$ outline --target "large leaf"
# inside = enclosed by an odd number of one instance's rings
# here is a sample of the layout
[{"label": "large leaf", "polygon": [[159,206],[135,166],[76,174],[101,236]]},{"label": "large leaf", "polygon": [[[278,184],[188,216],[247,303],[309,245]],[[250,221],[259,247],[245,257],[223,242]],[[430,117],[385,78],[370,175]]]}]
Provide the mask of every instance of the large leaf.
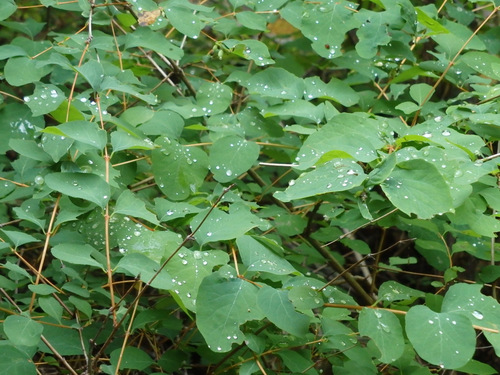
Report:
[{"label": "large leaf", "polygon": [[2,21],[6,19],[11,15],[17,10],[17,7],[14,1],[15,0],[4,0],[0,5],[0,21]]},{"label": "large leaf", "polygon": [[196,94],[196,101],[199,107],[205,115],[212,115],[217,114],[223,112],[228,108],[231,103],[232,97],[232,89],[228,86],[218,83],[207,82],[202,85],[198,90]]},{"label": "large leaf", "polygon": [[200,251],[197,250],[193,251],[183,248],[170,260],[166,267],[167,272],[171,275],[173,284],[172,290],[181,300],[186,308],[196,313],[196,304],[199,287],[203,279],[211,274],[214,267],[224,265],[229,261],[229,256],[224,252],[220,250]]},{"label": "large leaf", "polygon": [[[38,374],[35,365],[27,354],[18,348],[14,345],[8,345],[9,341],[5,340],[0,343],[0,362],[2,365],[2,369],[6,374],[27,375],[34,375]],[[1,15],[1,9],[0,12]]]},{"label": "large leaf", "polygon": [[72,121],[56,126],[48,127],[43,130],[46,133],[69,137],[84,144],[89,145],[99,150],[102,150],[106,144],[107,140],[107,136],[105,131],[99,128],[97,124],[93,122],[83,121]]},{"label": "large leaf", "polygon": [[301,147],[295,160],[299,164],[297,168],[303,170],[309,168],[315,164],[325,153],[333,151],[342,151],[346,153],[354,159],[364,162],[371,162],[377,158],[377,149],[383,147],[385,143],[381,139],[381,133],[378,128],[382,126],[380,122],[358,114],[350,114],[344,113],[336,116],[316,132],[310,135]]},{"label": "large leaf", "polygon": [[104,180],[95,174],[85,173],[52,173],[45,176],[45,182],[49,188],[72,197],[84,199],[94,203],[103,208],[109,200],[110,194],[110,187]]},{"label": "large leaf", "polygon": [[155,179],[160,189],[169,199],[177,201],[185,199],[190,195],[196,192],[201,185],[208,171],[208,159],[205,153],[199,148],[182,146],[177,142],[164,137],[157,140],[156,142],[161,148],[153,151],[152,155],[153,165],[153,172],[155,175]]},{"label": "large leaf", "polygon": [[[496,330],[500,330],[500,317],[498,311],[500,311],[500,304],[494,299],[481,293],[482,285],[478,284],[469,284],[459,283],[451,286],[443,299],[442,310],[444,312],[460,313],[470,319],[471,323],[479,326]],[[487,331],[483,331],[486,337],[494,347],[496,353],[500,353],[500,344],[499,333],[494,333]]]},{"label": "large leaf", "polygon": [[44,328],[43,325],[27,317],[18,315],[9,315],[5,320],[3,326],[4,332],[12,343],[17,346],[37,346]]},{"label": "large leaf", "polygon": [[[148,283],[156,273],[160,266],[158,263],[144,255],[139,253],[130,253],[121,258],[116,267],[118,272],[125,272],[131,276],[140,278],[143,282]],[[171,289],[175,287],[175,285],[171,277],[166,270],[162,270],[156,277],[151,284],[152,287],[160,289]]]},{"label": "large leaf", "polygon": [[415,159],[399,163],[396,165],[391,174],[381,185],[384,192],[392,203],[400,210],[408,214],[414,213],[419,217],[425,219],[430,218],[435,215],[449,211],[453,206],[449,188],[442,176],[434,165],[421,159]]},{"label": "large leaf", "polygon": [[65,96],[63,92],[56,86],[51,84],[46,84],[36,83],[35,90],[31,96],[24,97],[24,101],[30,108],[34,116],[37,116],[49,113],[57,109],[61,103],[65,100]]},{"label": "large leaf", "polygon": [[103,264],[102,264],[95,259],[97,253],[99,254],[96,249],[91,246],[87,244],[63,243],[55,246],[51,249],[52,255],[59,260],[73,264],[95,266],[93,267],[104,268]]},{"label": "large leaf", "polygon": [[223,267],[217,272],[205,278],[199,288],[197,302],[197,326],[207,343],[209,348],[217,352],[226,352],[230,350],[233,343],[240,344],[245,338],[244,333],[240,330],[240,326],[247,321],[264,319],[264,315],[257,304],[258,287],[247,281],[237,277],[233,269],[228,267]]},{"label": "large leaf", "polygon": [[237,136],[228,136],[216,140],[213,144],[209,158],[210,168],[216,180],[222,183],[231,181],[252,167],[259,155],[260,147],[254,142],[250,142]]},{"label": "large leaf", "polygon": [[303,173],[298,179],[290,181],[289,187],[284,192],[277,192],[273,195],[282,201],[287,202],[294,200],[322,194],[348,190],[362,184],[366,177],[361,166],[354,161],[349,159],[335,159],[318,166],[314,171]]},{"label": "large leaf", "polygon": [[283,290],[278,290],[268,286],[264,286],[259,291],[257,299],[258,305],[267,318],[268,319],[279,328],[299,337],[303,337],[308,332],[309,320],[307,316],[295,311],[292,303],[288,298],[288,292]]},{"label": "large leaf", "polygon": [[379,359],[384,363],[391,363],[395,361],[403,355],[404,347],[404,339],[400,322],[397,317],[393,313],[386,310],[378,309],[365,308],[361,310],[359,317],[359,331],[361,335],[370,337],[374,342],[380,351],[381,355]]},{"label": "large leaf", "polygon": [[449,369],[455,369],[463,366],[471,359],[474,352],[476,339],[475,332],[470,320],[462,314],[454,312],[449,312],[437,313],[424,306],[419,305],[411,308],[406,315],[406,332],[411,343],[419,356],[431,363]]},{"label": "large leaf", "polygon": [[270,97],[286,99],[299,99],[303,96],[304,88],[304,81],[291,73],[281,68],[268,68],[253,75],[246,83],[246,85],[250,93],[255,94],[259,94],[265,97]]},{"label": "large leaf", "polygon": [[257,40],[252,39],[242,40],[228,39],[223,42],[226,47],[231,49],[231,52],[238,56],[242,57],[246,59],[253,60],[257,65],[262,66],[272,64],[274,63],[274,60],[270,58],[268,47],[263,43]]},{"label": "large leaf", "polygon": [[21,86],[38,81],[45,75],[49,72],[46,68],[40,68],[36,65],[36,61],[31,59],[27,57],[21,56],[23,57],[13,57],[8,60],[4,68],[5,79],[10,85],[15,86]]},{"label": "large leaf", "polygon": [[244,265],[247,267],[247,271],[262,271],[277,274],[289,274],[296,271],[288,261],[279,256],[263,244],[252,237],[247,235],[237,238],[236,243],[237,246]]},{"label": "large leaf", "polygon": [[[214,209],[205,220],[200,228],[195,234],[195,238],[200,244],[204,244],[210,242],[226,240],[240,237],[253,228],[266,223],[248,211],[247,207],[242,205],[232,204],[228,213],[218,209]],[[190,225],[192,230],[196,229],[201,222],[205,219],[208,211],[202,211],[193,218]]]}]

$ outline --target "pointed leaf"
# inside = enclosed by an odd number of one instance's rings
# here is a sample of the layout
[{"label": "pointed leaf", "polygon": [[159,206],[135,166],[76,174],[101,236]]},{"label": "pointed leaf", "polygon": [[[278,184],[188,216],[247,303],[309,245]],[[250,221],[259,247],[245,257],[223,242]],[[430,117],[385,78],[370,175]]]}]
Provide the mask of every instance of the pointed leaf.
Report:
[{"label": "pointed leaf", "polygon": [[400,322],[394,313],[380,309],[363,308],[360,313],[359,318],[359,329],[360,335],[370,337],[374,342],[381,353],[379,360],[384,363],[392,363],[402,356],[404,351],[404,339]]},{"label": "pointed leaf", "polygon": [[27,317],[18,315],[11,315],[6,317],[3,323],[4,332],[12,343],[17,346],[25,346],[30,347],[37,346],[40,340],[41,335],[44,329],[43,325]]},{"label": "pointed leaf", "polygon": [[57,109],[61,103],[65,100],[65,96],[63,92],[55,85],[49,84],[35,83],[35,89],[32,95],[24,97],[25,102],[31,110],[34,116],[39,116],[53,111]]},{"label": "pointed leaf", "polygon": [[92,146],[99,150],[102,150],[106,144],[107,140],[107,136],[106,131],[100,129],[97,123],[85,121],[72,121],[58,125],[57,127],[53,126],[45,128],[43,132],[56,135],[69,137],[84,144]]},{"label": "pointed leaf", "polygon": [[124,190],[118,198],[114,209],[114,213],[118,213],[144,219],[158,226],[159,222],[156,217],[153,213],[146,209],[145,202],[140,199],[133,194],[130,190]]},{"label": "pointed leaf", "polygon": [[348,190],[362,184],[366,177],[361,166],[352,160],[344,159],[335,159],[319,166],[313,171],[303,173],[297,180],[290,180],[290,186],[284,191],[275,193],[274,196],[284,202],[332,192]]},{"label": "pointed leaf", "polygon": [[95,260],[92,255],[98,251],[91,246],[87,244],[63,243],[64,244],[59,244],[53,247],[51,251],[54,257],[68,263],[82,265],[87,265],[96,267],[100,268],[104,268],[102,264]]},{"label": "pointed leaf", "polygon": [[125,48],[138,47],[143,47],[154,51],[174,60],[178,60],[182,58],[183,54],[183,50],[173,44],[160,32],[154,31],[147,27],[139,27],[132,33],[127,33]]},{"label": "pointed leaf", "polygon": [[177,201],[183,200],[195,192],[202,184],[208,172],[208,159],[205,153],[201,149],[194,147],[190,148],[181,145],[177,142],[164,137],[155,142],[162,148],[154,150],[152,154],[153,166],[153,172],[157,183],[160,189],[169,199]]},{"label": "pointed leaf", "polygon": [[255,285],[237,277],[233,269],[228,267],[223,267],[217,272],[205,278],[199,288],[197,302],[197,326],[205,339],[209,348],[216,352],[226,352],[230,350],[233,343],[240,344],[245,338],[244,333],[240,330],[240,326],[249,320],[261,320],[264,316],[257,304],[257,294],[259,290]]},{"label": "pointed leaf", "polygon": [[109,199],[110,193],[110,187],[104,180],[95,174],[85,173],[52,173],[45,176],[45,182],[49,188],[72,197],[84,199],[94,203],[103,208],[104,208]]},{"label": "pointed leaf", "polygon": [[236,238],[236,243],[244,265],[247,267],[247,271],[261,271],[276,274],[289,274],[296,271],[288,261],[279,256],[261,243],[252,237],[247,235]]},{"label": "pointed leaf", "polygon": [[202,251],[197,250],[193,251],[183,248],[167,264],[166,269],[172,278],[173,285],[172,290],[176,293],[183,303],[186,308],[196,313],[196,304],[199,287],[203,279],[211,274],[214,267],[227,264],[229,260],[229,256],[224,252],[220,250]]},{"label": "pointed leaf", "polygon": [[197,104],[206,115],[212,115],[224,112],[228,108],[231,103],[233,94],[232,89],[228,86],[218,83],[206,82],[199,88],[196,94],[196,100]]},{"label": "pointed leaf", "polygon": [[255,74],[249,79],[246,85],[250,93],[255,94],[259,94],[265,97],[270,97],[286,99],[298,99],[302,98],[304,90],[304,84],[303,80],[289,72],[281,68],[268,68]]},{"label": "pointed leaf", "polygon": [[263,286],[259,291],[257,298],[258,305],[267,318],[268,319],[279,328],[288,332],[298,337],[303,337],[308,332],[309,324],[309,319],[307,316],[297,312],[288,298],[288,291],[278,290],[268,286]]},{"label": "pointed leaf", "polygon": [[[117,270],[122,272],[124,271],[132,276],[140,278],[143,282],[148,283],[158,270],[160,266],[157,262],[140,253],[127,254],[122,258],[121,258],[116,267]],[[153,287],[159,289],[165,290],[174,288],[175,286],[172,281],[172,277],[168,274],[166,270],[162,270],[150,285]]]}]

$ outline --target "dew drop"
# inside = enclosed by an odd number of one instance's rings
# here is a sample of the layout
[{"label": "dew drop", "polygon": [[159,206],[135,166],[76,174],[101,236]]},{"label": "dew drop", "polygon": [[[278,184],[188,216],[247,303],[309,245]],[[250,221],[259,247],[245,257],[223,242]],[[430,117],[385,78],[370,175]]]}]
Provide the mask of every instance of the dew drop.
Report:
[{"label": "dew drop", "polygon": [[476,319],[481,320],[484,318],[483,314],[480,312],[476,310],[472,312],[472,314]]}]

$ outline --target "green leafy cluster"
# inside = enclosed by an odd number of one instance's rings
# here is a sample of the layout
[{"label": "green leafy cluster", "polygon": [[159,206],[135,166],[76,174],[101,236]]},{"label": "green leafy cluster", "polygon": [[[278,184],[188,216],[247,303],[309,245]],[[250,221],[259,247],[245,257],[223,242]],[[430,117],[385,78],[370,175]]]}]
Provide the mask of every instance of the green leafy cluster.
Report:
[{"label": "green leafy cluster", "polygon": [[0,2],[0,202],[0,369],[9,374],[65,373],[72,374],[164,373],[249,374],[429,374],[446,370],[485,375],[500,372],[500,306],[497,301],[499,209],[500,49],[497,1],[432,2],[403,0],[346,1],[342,0],[243,0],[213,1],[4,0]]}]

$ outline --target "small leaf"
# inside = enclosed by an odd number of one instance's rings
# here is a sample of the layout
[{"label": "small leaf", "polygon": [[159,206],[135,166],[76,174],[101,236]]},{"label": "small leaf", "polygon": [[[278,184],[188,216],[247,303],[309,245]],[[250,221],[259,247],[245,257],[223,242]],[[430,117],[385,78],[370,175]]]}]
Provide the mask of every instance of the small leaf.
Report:
[{"label": "small leaf", "polygon": [[404,351],[404,339],[400,322],[394,313],[381,309],[362,308],[359,317],[359,329],[360,335],[370,337],[380,351],[381,355],[379,360],[384,363],[392,363],[402,356]]},{"label": "small leaf", "polygon": [[126,346],[122,354],[122,349],[120,348],[114,350],[111,354],[111,363],[114,367],[118,364],[118,360],[121,359],[119,370],[126,369],[138,370],[140,371],[144,370],[153,363],[152,359],[147,353],[140,349],[130,346]]},{"label": "small leaf", "polygon": [[155,198],[155,210],[160,221],[165,222],[176,219],[184,217],[190,214],[194,214],[202,211],[202,209],[190,204],[183,202],[171,202],[165,199],[159,198]]},{"label": "small leaf", "polygon": [[103,208],[104,208],[109,200],[110,192],[110,187],[104,180],[95,174],[85,173],[52,173],[45,176],[45,182],[49,188],[72,197],[84,199],[94,203]]},{"label": "small leaf", "polygon": [[244,26],[250,29],[262,31],[266,31],[267,29],[266,24],[267,26],[267,20],[264,14],[261,14],[249,11],[244,11],[236,14],[236,19]]},{"label": "small leaf", "polygon": [[216,180],[222,183],[231,181],[252,167],[259,155],[260,148],[255,142],[251,142],[237,136],[228,136],[216,140],[212,146],[209,158],[210,168]]},{"label": "small leaf", "polygon": [[59,244],[53,247],[51,251],[53,256],[59,259],[64,262],[67,262],[73,264],[95,266],[93,267],[104,268],[103,265],[94,259],[93,254],[98,251],[91,246],[87,244],[67,243],[62,243],[64,244]]},{"label": "small leaf", "polygon": [[423,83],[418,83],[420,84],[414,84],[410,86],[410,95],[415,102],[420,106],[424,105],[424,101],[429,95],[429,99],[434,91],[433,87],[427,84]]},{"label": "small leaf", "polygon": [[450,312],[436,313],[425,306],[419,305],[410,308],[406,316],[406,332],[410,341],[418,355],[423,359],[435,365],[438,365],[448,369],[454,369],[462,367],[471,359],[475,349],[476,338],[474,329],[469,319],[461,314],[454,312]]},{"label": "small leaf", "polygon": [[181,1],[176,4],[170,4],[164,10],[167,17],[172,25],[180,32],[189,37],[194,39],[198,38],[200,32],[205,25],[201,21],[199,16],[197,12],[193,12],[193,10],[186,6],[185,7]]},{"label": "small leaf", "polygon": [[232,53],[248,60],[253,60],[257,65],[262,66],[276,63],[271,57],[267,45],[257,40],[252,39],[240,40],[228,39],[223,42],[226,47],[230,49]]},{"label": "small leaf", "polygon": [[63,313],[63,309],[60,303],[54,297],[50,296],[45,296],[43,297],[39,297],[38,300],[39,305],[42,310],[48,315],[53,318],[60,323],[61,323],[62,313]]},{"label": "small leaf", "polygon": [[174,60],[178,60],[182,58],[183,54],[183,50],[171,43],[161,32],[157,32],[145,27],[140,27],[133,32],[127,34],[126,39],[125,48],[138,47],[143,47],[154,51]]},{"label": "small leaf", "polygon": [[113,212],[134,217],[141,218],[150,222],[157,225],[160,224],[156,217],[153,213],[146,209],[145,202],[140,199],[133,194],[130,190],[124,190],[118,198]]},{"label": "small leaf", "polygon": [[263,224],[263,221],[256,216],[250,213],[247,207],[234,204],[230,207],[229,214],[219,209],[214,209],[207,218],[207,210],[198,213],[192,220],[190,225],[193,232],[203,220],[203,223],[199,230],[195,233],[195,237],[198,243],[203,244],[210,242],[220,241],[237,238],[243,235],[251,229]]},{"label": "small leaf", "polygon": [[118,130],[111,133],[111,144],[113,149],[113,153],[123,150],[130,149],[136,149],[151,150],[155,148],[153,142],[148,138],[141,138],[133,135],[128,132],[120,130]]},{"label": "small leaf", "polygon": [[[379,287],[379,291],[378,295],[380,300],[392,302],[395,301],[407,300],[411,300],[418,297],[424,297],[425,293],[421,291],[408,287],[399,283],[395,281],[386,281]],[[409,260],[401,261],[401,264],[407,264]]]},{"label": "small leaf", "polygon": [[26,233],[25,233],[18,231],[10,230],[6,230],[2,229],[2,231],[9,239],[14,245],[15,249],[16,248],[27,243],[40,242],[40,240]]}]

